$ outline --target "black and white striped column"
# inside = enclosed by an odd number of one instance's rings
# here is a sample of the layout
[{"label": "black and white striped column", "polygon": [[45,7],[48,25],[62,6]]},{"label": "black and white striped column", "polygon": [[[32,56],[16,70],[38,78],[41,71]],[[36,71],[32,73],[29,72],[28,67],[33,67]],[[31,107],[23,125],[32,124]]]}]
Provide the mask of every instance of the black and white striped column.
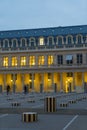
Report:
[{"label": "black and white striped column", "polygon": [[37,113],[35,112],[24,112],[22,115],[23,122],[32,122],[37,121]]},{"label": "black and white striped column", "polygon": [[54,97],[46,97],[45,100],[45,111],[48,112],[55,112],[56,110],[56,98]]}]

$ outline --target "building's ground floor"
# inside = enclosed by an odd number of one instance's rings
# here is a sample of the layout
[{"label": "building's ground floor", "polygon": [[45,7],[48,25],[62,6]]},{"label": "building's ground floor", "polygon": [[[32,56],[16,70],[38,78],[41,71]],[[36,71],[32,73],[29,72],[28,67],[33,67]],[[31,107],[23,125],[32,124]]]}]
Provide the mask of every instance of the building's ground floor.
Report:
[{"label": "building's ground floor", "polygon": [[73,91],[79,92],[83,92],[85,90],[86,92],[87,78],[87,72],[50,72],[52,73],[45,72],[47,73],[43,72],[45,73],[20,73],[12,74],[8,73],[0,74],[0,91],[6,91],[7,85],[11,86],[10,87],[10,91],[13,92],[23,92],[25,84],[27,87],[27,91],[29,92],[33,91],[38,92],[54,92],[52,91],[58,92],[62,91],[67,92],[75,92]]}]

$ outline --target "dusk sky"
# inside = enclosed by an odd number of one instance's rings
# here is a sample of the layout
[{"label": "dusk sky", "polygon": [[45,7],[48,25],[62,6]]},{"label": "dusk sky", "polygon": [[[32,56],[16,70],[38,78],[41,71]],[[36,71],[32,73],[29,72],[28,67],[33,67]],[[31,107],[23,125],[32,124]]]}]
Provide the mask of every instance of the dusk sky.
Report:
[{"label": "dusk sky", "polygon": [[6,30],[25,29],[36,28],[53,27],[62,26],[79,25],[87,25],[87,0],[0,0],[0,30]]}]

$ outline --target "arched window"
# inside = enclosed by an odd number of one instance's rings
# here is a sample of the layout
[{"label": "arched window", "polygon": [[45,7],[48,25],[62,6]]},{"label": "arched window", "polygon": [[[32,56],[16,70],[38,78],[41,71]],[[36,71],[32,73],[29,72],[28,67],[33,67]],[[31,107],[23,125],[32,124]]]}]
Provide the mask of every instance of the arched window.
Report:
[{"label": "arched window", "polygon": [[3,47],[8,48],[9,46],[9,41],[10,40],[6,39],[4,40],[3,41]]},{"label": "arched window", "polygon": [[35,46],[36,45],[35,42],[35,38],[30,38],[29,42],[30,40],[29,44],[30,42],[30,46]]},{"label": "arched window", "polygon": [[72,40],[70,36],[68,38],[68,44],[71,44],[72,42]]},{"label": "arched window", "polygon": [[25,47],[26,45],[26,40],[27,39],[23,38],[21,40],[21,47]]},{"label": "arched window", "polygon": [[78,43],[81,43],[82,39],[81,41],[81,36],[78,36]]},{"label": "arched window", "polygon": [[87,34],[86,37],[85,43],[87,43]]},{"label": "arched window", "polygon": [[76,36],[76,43],[79,44],[83,43],[83,36],[80,34]]},{"label": "arched window", "polygon": [[12,39],[12,47],[16,48],[17,46],[18,48],[18,43],[17,39]]},{"label": "arched window", "polygon": [[58,39],[58,45],[62,45],[62,38],[60,36]]},{"label": "arched window", "polygon": [[66,44],[70,44],[74,43],[73,40],[73,36],[72,35],[68,35],[67,37],[66,35]]},{"label": "arched window", "polygon": [[44,39],[45,38],[41,37],[39,39],[39,45],[44,45]]},{"label": "arched window", "polygon": [[52,37],[48,37],[48,45],[50,45],[50,46],[54,44],[54,38]]}]

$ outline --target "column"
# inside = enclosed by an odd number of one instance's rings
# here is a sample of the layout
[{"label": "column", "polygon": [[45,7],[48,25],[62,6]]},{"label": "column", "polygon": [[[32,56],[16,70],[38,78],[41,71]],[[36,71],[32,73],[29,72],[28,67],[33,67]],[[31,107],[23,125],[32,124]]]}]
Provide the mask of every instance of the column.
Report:
[{"label": "column", "polygon": [[63,55],[63,65],[66,65],[66,55]]},{"label": "column", "polygon": [[17,64],[18,68],[20,65],[20,56],[18,56],[17,58],[17,62],[18,66]]},{"label": "column", "polygon": [[73,64],[76,65],[77,63],[77,59],[76,54],[73,54]]},{"label": "column", "polygon": [[57,66],[57,55],[55,53],[54,58],[54,66]]},{"label": "column", "polygon": [[4,86],[4,90],[6,90],[6,74],[4,74],[3,77]]},{"label": "column", "polygon": [[60,72],[60,92],[64,91],[63,90],[63,74],[64,73]]},{"label": "column", "polygon": [[86,64],[87,59],[86,61],[86,55],[87,54],[83,53],[83,65],[87,65]]},{"label": "column", "polygon": [[38,67],[38,55],[36,55],[35,58],[35,66]]},{"label": "column", "polygon": [[54,92],[54,73],[52,73],[52,89]]},{"label": "column", "polygon": [[75,83],[75,72],[73,72],[73,90],[75,91],[76,88],[74,87],[76,86]]},{"label": "column", "polygon": [[41,86],[40,87],[42,88],[39,88],[43,91],[40,92],[44,92],[44,73],[42,73],[41,76]]},{"label": "column", "polygon": [[45,67],[49,66],[48,65],[48,59],[47,61],[48,56],[46,54],[45,56]]},{"label": "column", "polygon": [[42,79],[43,89],[44,91],[44,73],[42,73]]},{"label": "column", "polygon": [[11,56],[8,56],[8,66],[11,67],[12,66],[11,61]]},{"label": "column", "polygon": [[84,92],[84,72],[82,72],[82,92]]},{"label": "column", "polygon": [[24,90],[24,74],[20,75],[22,76],[22,90]]},{"label": "column", "polygon": [[16,84],[15,83],[16,79],[16,75],[14,73],[13,76],[13,91],[15,94],[16,88]]},{"label": "column", "polygon": [[26,65],[28,68],[29,64],[29,56],[26,56]]},{"label": "column", "polygon": [[35,76],[33,72],[32,74],[32,89],[34,92],[34,80]]}]

